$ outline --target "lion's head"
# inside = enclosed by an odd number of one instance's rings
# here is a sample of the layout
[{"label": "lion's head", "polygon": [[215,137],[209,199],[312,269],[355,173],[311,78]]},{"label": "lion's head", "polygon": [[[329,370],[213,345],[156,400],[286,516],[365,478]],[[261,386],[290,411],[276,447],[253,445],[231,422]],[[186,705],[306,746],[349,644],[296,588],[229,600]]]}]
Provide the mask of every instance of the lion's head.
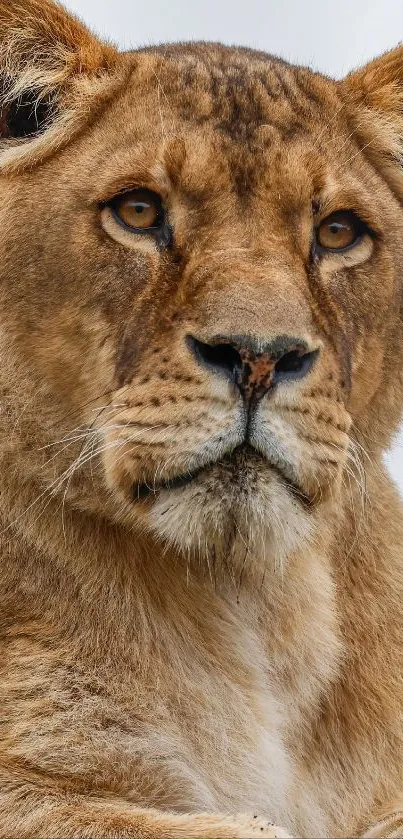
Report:
[{"label": "lion's head", "polygon": [[0,163],[2,198],[0,210],[2,435],[4,460],[21,486],[36,485],[38,514],[49,493],[58,494],[67,508],[78,507],[148,531],[185,551],[222,554],[232,545],[258,556],[270,552],[277,561],[335,513],[343,488],[356,475],[364,456],[376,457],[398,424],[402,397],[401,284],[403,211],[400,160],[403,47],[339,83],[261,53],[213,44],[177,45],[122,54],[96,40],[83,26],[47,0],[0,3],[2,96]]}]

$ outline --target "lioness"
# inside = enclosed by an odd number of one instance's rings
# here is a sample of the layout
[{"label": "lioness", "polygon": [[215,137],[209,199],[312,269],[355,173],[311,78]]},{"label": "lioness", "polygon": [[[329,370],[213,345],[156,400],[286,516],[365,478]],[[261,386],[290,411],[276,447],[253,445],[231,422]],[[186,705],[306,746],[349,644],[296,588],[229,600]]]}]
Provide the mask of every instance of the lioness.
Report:
[{"label": "lioness", "polygon": [[399,47],[340,83],[253,50],[203,43],[172,45],[123,54],[97,38],[52,0],[0,0],[1,134],[0,284],[1,476],[0,836],[9,839],[122,836],[143,839],[175,837],[330,836],[403,836],[403,515],[398,493],[382,466],[382,453],[398,427],[403,405],[403,172],[403,47]]}]

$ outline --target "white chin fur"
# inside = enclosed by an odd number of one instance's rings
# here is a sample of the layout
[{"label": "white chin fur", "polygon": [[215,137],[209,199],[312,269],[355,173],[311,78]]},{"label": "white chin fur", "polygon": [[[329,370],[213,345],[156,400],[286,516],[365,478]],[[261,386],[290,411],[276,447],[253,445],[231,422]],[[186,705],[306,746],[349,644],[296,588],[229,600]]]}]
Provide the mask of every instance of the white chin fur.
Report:
[{"label": "white chin fur", "polygon": [[290,491],[275,472],[263,475],[247,476],[242,485],[227,478],[220,480],[220,476],[206,475],[181,488],[162,492],[156,498],[148,515],[148,524],[156,535],[186,554],[204,560],[222,560],[230,563],[234,575],[248,569],[261,573],[268,566],[280,568],[284,565],[287,555],[301,545],[313,534],[313,516]]}]

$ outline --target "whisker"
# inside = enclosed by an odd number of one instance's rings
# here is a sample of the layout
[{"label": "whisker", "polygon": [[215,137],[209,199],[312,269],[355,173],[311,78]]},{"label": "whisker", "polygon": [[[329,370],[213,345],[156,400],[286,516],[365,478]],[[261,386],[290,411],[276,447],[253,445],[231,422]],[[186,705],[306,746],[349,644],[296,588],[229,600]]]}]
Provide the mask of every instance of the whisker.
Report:
[{"label": "whisker", "polygon": [[312,150],[316,148],[320,140],[325,134],[345,106],[345,102],[342,102],[339,108],[337,108],[331,119],[327,122],[323,128],[316,137],[312,146]]},{"label": "whisker", "polygon": [[338,173],[341,169],[345,170],[346,167],[357,157],[367,148],[371,145],[372,145],[375,140],[373,138],[361,147],[358,150],[358,151],[345,161],[344,160],[342,164],[341,165],[337,170]]},{"label": "whisker", "polygon": [[98,400],[116,393],[116,388],[106,391],[91,399],[81,404],[78,408],[71,411],[66,414],[62,415],[56,422],[51,424],[47,427],[48,432],[49,431],[66,420],[75,415],[81,413],[82,410]]}]

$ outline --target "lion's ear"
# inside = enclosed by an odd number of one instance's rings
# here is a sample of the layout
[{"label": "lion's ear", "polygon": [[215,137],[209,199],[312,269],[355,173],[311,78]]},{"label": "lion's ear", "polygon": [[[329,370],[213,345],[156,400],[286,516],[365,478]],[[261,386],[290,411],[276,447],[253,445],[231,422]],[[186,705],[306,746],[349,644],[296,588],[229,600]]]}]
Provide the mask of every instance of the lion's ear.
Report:
[{"label": "lion's ear", "polygon": [[110,93],[110,81],[113,77],[118,53],[115,48],[98,40],[81,22],[52,0],[0,0],[0,169],[32,164],[45,157],[69,138],[79,127],[91,103],[94,107]]},{"label": "lion's ear", "polygon": [[353,128],[362,148],[396,191],[401,199],[403,198],[403,172],[402,168],[403,154],[403,46],[398,46],[360,69],[348,75],[340,84],[340,90],[347,110],[351,119]]}]

